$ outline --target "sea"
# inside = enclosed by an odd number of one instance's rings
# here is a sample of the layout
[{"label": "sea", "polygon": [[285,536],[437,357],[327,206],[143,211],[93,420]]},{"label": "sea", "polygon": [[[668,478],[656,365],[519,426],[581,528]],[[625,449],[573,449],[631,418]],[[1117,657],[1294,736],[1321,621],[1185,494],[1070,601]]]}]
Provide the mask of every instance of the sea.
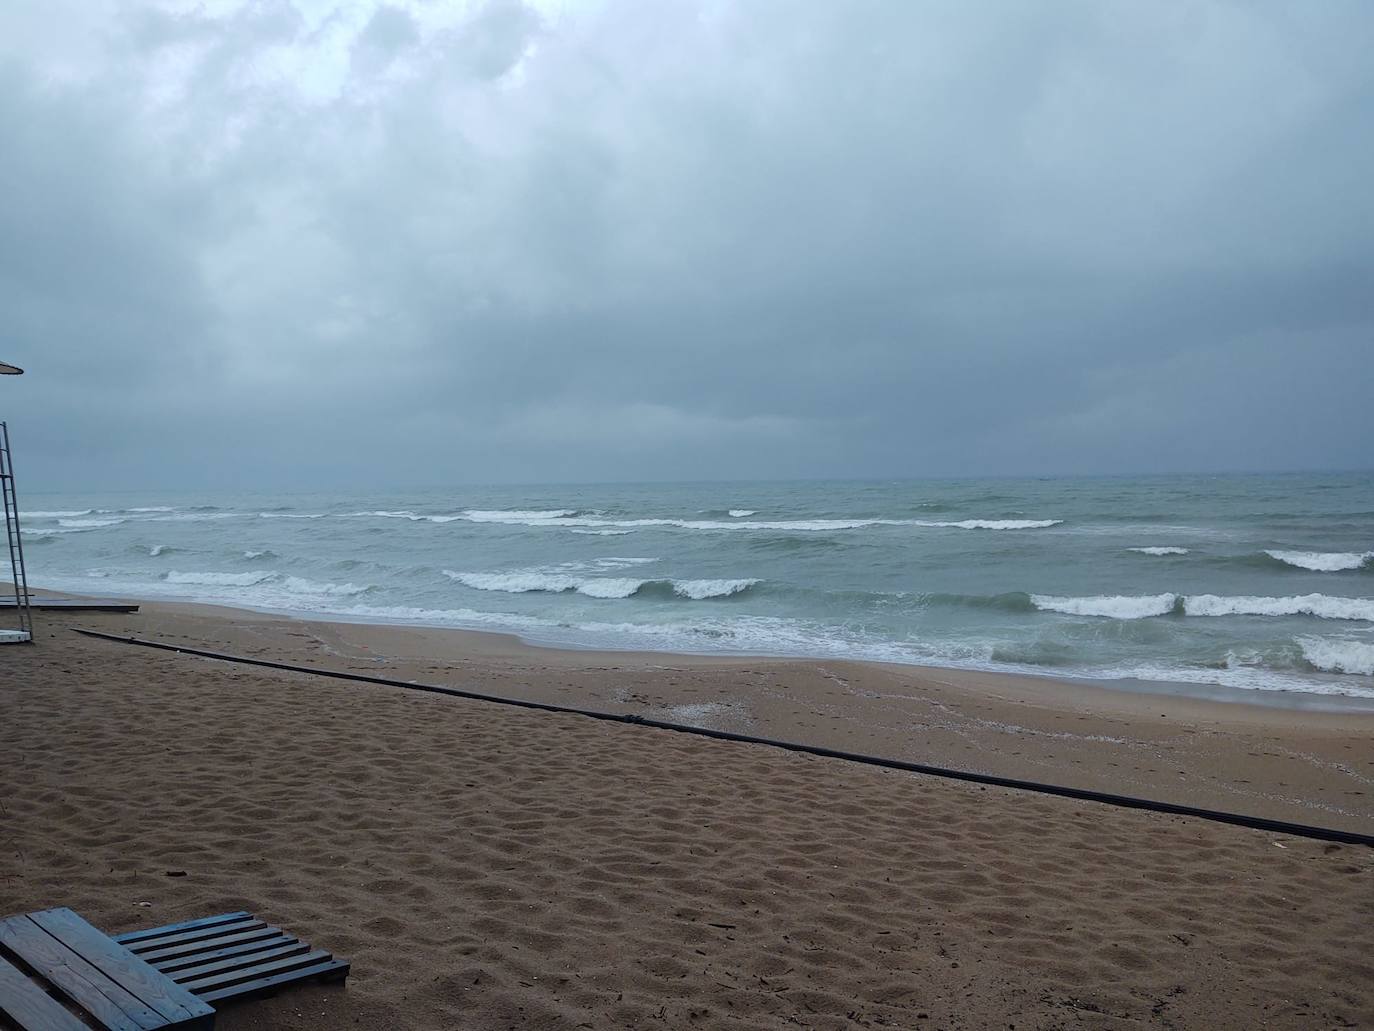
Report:
[{"label": "sea", "polygon": [[1374,699],[1374,474],[1331,474],[837,482],[754,482],[367,489],[328,492],[228,491],[21,494],[23,538],[31,586],[104,596],[208,602],[300,616],[511,632],[534,643],[587,648],[852,659],[1038,674],[1245,698]]}]

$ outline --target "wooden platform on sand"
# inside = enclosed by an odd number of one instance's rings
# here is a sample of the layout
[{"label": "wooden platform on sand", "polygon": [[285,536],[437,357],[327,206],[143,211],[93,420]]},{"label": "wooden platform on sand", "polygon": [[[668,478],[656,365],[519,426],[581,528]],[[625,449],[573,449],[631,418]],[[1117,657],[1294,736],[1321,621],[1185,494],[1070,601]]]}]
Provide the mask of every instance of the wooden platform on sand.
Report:
[{"label": "wooden platform on sand", "polygon": [[[137,603],[123,602],[110,599],[82,599],[52,598],[37,596],[32,596],[28,602],[31,609],[41,610],[85,611],[128,613],[136,612],[140,609]],[[0,610],[16,608],[16,600],[12,597],[0,597]]]}]

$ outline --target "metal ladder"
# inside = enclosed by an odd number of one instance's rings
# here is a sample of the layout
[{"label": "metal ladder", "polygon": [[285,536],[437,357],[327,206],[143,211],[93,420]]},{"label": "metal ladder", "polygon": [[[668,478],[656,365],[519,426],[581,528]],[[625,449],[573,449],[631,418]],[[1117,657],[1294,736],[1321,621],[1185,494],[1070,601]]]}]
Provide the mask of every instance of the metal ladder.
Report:
[{"label": "metal ladder", "polygon": [[13,609],[17,616],[18,626],[13,628],[0,627],[0,643],[31,643],[33,639],[32,615],[24,561],[14,474],[7,423],[0,421],[0,494],[3,504],[6,542],[8,546],[15,599]]}]

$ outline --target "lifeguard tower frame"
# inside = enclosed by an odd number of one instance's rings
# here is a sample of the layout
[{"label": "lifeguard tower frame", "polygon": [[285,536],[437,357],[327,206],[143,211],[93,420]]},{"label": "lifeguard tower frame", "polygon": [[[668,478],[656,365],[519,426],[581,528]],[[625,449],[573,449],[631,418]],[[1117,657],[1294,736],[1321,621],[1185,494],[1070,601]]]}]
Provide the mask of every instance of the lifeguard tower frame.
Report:
[{"label": "lifeguard tower frame", "polygon": [[[4,609],[15,613],[15,626],[0,626],[0,644],[15,643],[33,643],[32,616],[24,560],[11,448],[7,423],[0,421],[0,505],[3,509],[5,535],[10,563],[10,571],[14,594],[13,606],[5,604]],[[22,375],[22,369],[0,361],[0,375]]]}]

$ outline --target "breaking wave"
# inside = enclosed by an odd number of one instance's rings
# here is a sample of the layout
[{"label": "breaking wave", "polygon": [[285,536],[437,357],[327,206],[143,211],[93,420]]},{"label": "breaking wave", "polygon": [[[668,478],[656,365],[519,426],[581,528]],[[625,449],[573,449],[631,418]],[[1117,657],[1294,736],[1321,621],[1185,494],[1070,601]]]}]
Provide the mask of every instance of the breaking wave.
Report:
[{"label": "breaking wave", "polygon": [[475,522],[521,523],[568,519],[578,515],[578,510],[564,509],[555,510],[465,510],[460,517]]},{"label": "breaking wave", "polygon": [[1012,519],[994,520],[969,519],[956,521],[933,521],[911,520],[910,525],[970,529],[1003,530],[1013,530],[1045,528],[1061,524],[1063,520],[1058,519],[1036,520],[1016,520]]},{"label": "breaking wave", "polygon": [[351,513],[352,517],[367,517],[401,519],[414,522],[424,521],[439,524],[456,521],[465,517],[457,515],[436,515],[418,514],[410,510],[390,511],[383,510]]},{"label": "breaking wave", "polygon": [[238,573],[220,572],[188,572],[174,571],[167,573],[163,580],[169,584],[212,587],[254,587],[270,583],[290,594],[317,597],[354,596],[367,592],[370,588],[349,583],[339,583],[315,581],[295,576],[282,576],[274,570]]},{"label": "breaking wave", "polygon": [[470,522],[541,527],[597,528],[625,528],[662,527],[696,530],[755,531],[759,530],[782,531],[823,532],[859,529],[876,526],[917,526],[921,527],[995,530],[1020,530],[1050,527],[1063,522],[1057,519],[1035,520],[1016,519],[943,521],[875,518],[839,519],[809,519],[762,521],[733,518],[729,521],[667,518],[610,519],[590,517],[576,510],[465,510],[460,517]]},{"label": "breaking wave", "polygon": [[1166,546],[1149,546],[1145,547],[1133,547],[1126,549],[1130,551],[1152,556],[1172,556],[1188,554],[1190,550],[1182,547]]},{"label": "breaking wave", "polygon": [[1325,572],[1333,572],[1359,569],[1374,563],[1374,551],[1339,553],[1288,551],[1279,550],[1266,550],[1265,554],[1271,558],[1286,565],[1312,571]]},{"label": "breaking wave", "polygon": [[212,586],[253,586],[275,577],[276,573],[272,571],[237,573],[221,572],[190,572],[170,571],[164,577],[165,581],[172,584]]},{"label": "breaking wave", "polygon": [[1351,674],[1374,675],[1374,644],[1350,640],[1313,637],[1299,637],[1297,641],[1302,650],[1303,659],[1318,671]]},{"label": "breaking wave", "polygon": [[729,509],[726,514],[733,518],[741,518],[751,516],[756,514],[756,510],[738,509]]},{"label": "breaking wave", "polygon": [[1072,615],[1097,616],[1121,619],[1137,619],[1168,615],[1211,617],[1239,615],[1264,616],[1293,616],[1304,615],[1327,619],[1374,621],[1374,599],[1336,597],[1319,594],[1285,597],[1197,595],[1183,596],[1171,593],[1157,595],[1068,597],[1033,594],[1030,599],[1037,609]]},{"label": "breaking wave", "polygon": [[77,519],[59,518],[59,526],[71,529],[93,529],[117,525],[126,521],[121,518],[95,519]]},{"label": "breaking wave", "polygon": [[758,579],[712,579],[690,580],[648,579],[592,576],[536,571],[517,571],[502,573],[475,573],[446,570],[445,575],[472,589],[518,594],[536,592],[556,593],[573,592],[600,599],[624,599],[643,593],[653,593],[656,588],[665,593],[692,600],[728,597],[742,593],[758,583]]},{"label": "breaking wave", "polygon": [[1188,616],[1254,615],[1265,616],[1307,615],[1329,619],[1374,621],[1374,599],[1335,597],[1315,593],[1302,596],[1279,597],[1196,595],[1184,599],[1184,611]]},{"label": "breaking wave", "polygon": [[1164,615],[1174,612],[1179,601],[1178,596],[1170,592],[1157,595],[1133,596],[1060,597],[1047,595],[1031,595],[1031,600],[1035,607],[1042,610],[1074,615],[1107,617],[1119,619],[1138,619]]},{"label": "breaking wave", "polygon": [[46,511],[20,511],[21,518],[29,518],[48,519],[83,516],[94,514],[95,510],[90,509],[82,510]]},{"label": "breaking wave", "polygon": [[290,593],[295,594],[321,596],[354,596],[364,593],[370,589],[366,586],[360,586],[349,583],[318,582],[294,576],[289,576],[281,581],[281,586]]}]

